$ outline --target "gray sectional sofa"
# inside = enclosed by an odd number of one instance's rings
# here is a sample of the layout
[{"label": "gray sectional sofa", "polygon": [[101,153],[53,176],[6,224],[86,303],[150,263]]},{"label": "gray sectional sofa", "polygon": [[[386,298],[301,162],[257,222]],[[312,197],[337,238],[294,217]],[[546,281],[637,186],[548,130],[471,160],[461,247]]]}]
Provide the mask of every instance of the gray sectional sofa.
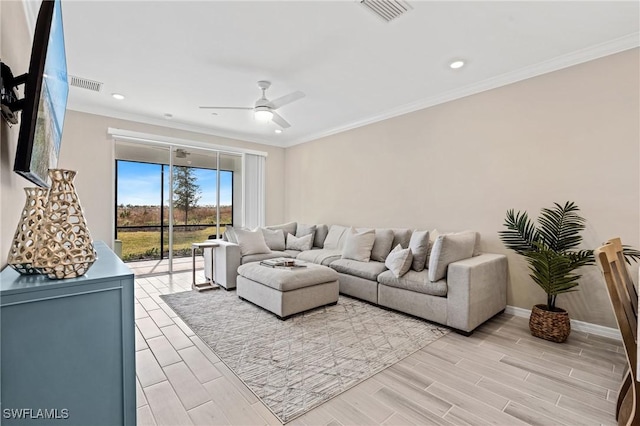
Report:
[{"label": "gray sectional sofa", "polygon": [[[279,257],[288,257],[331,267],[338,273],[340,293],[441,324],[448,326],[464,334],[469,334],[479,325],[506,308],[507,260],[505,255],[483,253],[479,251],[479,234],[472,232],[439,235],[432,231],[428,249],[415,243],[428,232],[405,229],[381,229],[353,228],[336,225],[309,225],[292,223],[267,227],[261,231],[265,247],[261,245],[257,234],[242,230],[229,229],[225,234],[226,241],[220,241],[215,251],[215,282],[228,290],[235,288],[239,265]],[[398,253],[389,254],[410,247],[416,253],[428,258],[413,256],[413,265],[409,259],[400,271],[388,261],[398,258]],[[205,275],[211,279],[211,251],[205,251]],[[369,247],[354,247],[355,240],[369,234]],[[256,244],[247,243],[250,237]]]}]

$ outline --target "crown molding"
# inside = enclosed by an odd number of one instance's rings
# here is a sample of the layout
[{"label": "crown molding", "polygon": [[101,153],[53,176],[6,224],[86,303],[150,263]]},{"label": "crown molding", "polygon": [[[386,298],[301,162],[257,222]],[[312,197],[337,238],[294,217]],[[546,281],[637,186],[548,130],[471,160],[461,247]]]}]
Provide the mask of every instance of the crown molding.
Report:
[{"label": "crown molding", "polygon": [[183,123],[176,121],[152,118],[144,115],[136,114],[99,107],[93,106],[89,107],[84,105],[79,105],[69,101],[66,108],[69,110],[102,116],[139,123],[153,125],[161,127],[187,131],[213,136],[222,137],[243,142],[249,142],[281,148],[286,148],[285,144],[278,144],[248,135],[239,135],[238,133],[204,127]]},{"label": "crown molding", "polygon": [[563,55],[513,71],[437,95],[404,105],[364,119],[325,131],[316,133],[296,140],[285,145],[289,147],[301,144],[388,119],[479,93],[566,68],[627,50],[640,47],[640,33],[636,32],[625,36]]}]

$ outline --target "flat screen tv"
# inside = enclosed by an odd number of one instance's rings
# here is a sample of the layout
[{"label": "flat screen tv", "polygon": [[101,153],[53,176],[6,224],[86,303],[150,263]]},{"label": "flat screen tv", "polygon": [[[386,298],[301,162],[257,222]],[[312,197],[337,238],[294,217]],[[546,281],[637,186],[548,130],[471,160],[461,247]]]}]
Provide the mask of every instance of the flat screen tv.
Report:
[{"label": "flat screen tv", "polygon": [[21,103],[22,113],[14,169],[18,173],[39,186],[48,187],[50,183],[48,175],[48,168],[56,168],[58,160],[69,87],[68,85],[64,36],[61,6],[60,0],[44,0],[41,5],[36,24],[28,73],[25,82],[24,99]]}]

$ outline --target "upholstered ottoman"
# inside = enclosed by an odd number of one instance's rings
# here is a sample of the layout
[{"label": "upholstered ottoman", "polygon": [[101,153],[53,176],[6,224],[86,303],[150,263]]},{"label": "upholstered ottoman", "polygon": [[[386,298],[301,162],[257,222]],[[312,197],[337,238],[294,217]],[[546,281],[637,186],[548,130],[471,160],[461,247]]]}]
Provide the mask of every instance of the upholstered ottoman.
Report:
[{"label": "upholstered ottoman", "polygon": [[337,304],[339,292],[338,276],[337,272],[330,268],[325,266],[297,261],[298,264],[303,264],[307,267],[297,268],[273,268],[261,265],[258,261],[239,266],[236,291],[239,297],[255,304],[275,314],[281,319],[285,319],[289,316],[315,308],[331,304]]}]

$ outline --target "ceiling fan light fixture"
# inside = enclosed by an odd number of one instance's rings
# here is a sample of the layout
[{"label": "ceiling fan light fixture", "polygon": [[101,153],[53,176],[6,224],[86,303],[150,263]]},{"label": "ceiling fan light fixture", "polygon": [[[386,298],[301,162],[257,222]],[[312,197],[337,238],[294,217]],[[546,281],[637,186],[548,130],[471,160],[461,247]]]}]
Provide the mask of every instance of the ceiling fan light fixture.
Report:
[{"label": "ceiling fan light fixture", "polygon": [[268,108],[264,107],[259,107],[255,109],[254,116],[256,120],[256,121],[263,122],[269,122],[273,118],[273,114]]}]

